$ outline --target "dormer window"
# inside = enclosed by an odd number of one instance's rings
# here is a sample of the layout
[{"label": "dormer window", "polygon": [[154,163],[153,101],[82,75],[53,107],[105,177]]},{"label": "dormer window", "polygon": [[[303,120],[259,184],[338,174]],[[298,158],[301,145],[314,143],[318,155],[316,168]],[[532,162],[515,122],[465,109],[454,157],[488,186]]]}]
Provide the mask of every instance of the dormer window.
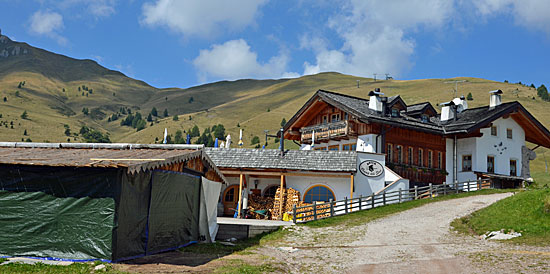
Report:
[{"label": "dormer window", "polygon": [[391,117],[399,117],[399,110],[395,108],[392,108],[391,111]]},{"label": "dormer window", "polygon": [[421,117],[421,122],[426,123],[429,121],[429,116],[425,114],[422,114]]}]

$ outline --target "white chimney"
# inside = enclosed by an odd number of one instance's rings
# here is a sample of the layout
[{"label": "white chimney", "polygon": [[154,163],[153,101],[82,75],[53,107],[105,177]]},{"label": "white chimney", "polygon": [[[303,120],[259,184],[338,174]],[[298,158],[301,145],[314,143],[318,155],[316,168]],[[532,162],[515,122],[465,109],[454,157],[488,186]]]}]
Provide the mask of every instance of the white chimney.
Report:
[{"label": "white chimney", "polygon": [[376,88],[375,91],[370,91],[369,94],[370,97],[369,102],[369,109],[379,112],[382,112],[383,110],[383,103],[380,97],[380,96],[385,94],[381,93],[379,88]]},{"label": "white chimney", "polygon": [[443,106],[441,113],[441,118],[439,119],[443,122],[447,122],[445,121],[451,120],[455,118],[455,114],[454,109],[455,105],[454,100],[453,101],[442,103],[439,105]]},{"label": "white chimney", "polygon": [[468,105],[467,101],[466,101],[464,96],[459,97],[461,98],[455,98],[451,101],[457,106],[457,112],[459,113],[467,109],[468,109]]},{"label": "white chimney", "polygon": [[494,90],[489,92],[490,94],[490,108],[493,108],[501,104],[501,94],[503,93],[502,90]]}]

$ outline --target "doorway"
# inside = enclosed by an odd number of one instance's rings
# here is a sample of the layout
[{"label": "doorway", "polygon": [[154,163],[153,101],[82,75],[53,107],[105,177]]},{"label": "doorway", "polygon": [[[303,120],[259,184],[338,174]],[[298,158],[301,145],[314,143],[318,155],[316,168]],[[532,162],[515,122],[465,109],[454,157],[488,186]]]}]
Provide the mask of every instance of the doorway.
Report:
[{"label": "doorway", "polygon": [[224,216],[233,216],[237,208],[239,195],[238,194],[238,185],[230,185],[224,192],[223,196]]}]

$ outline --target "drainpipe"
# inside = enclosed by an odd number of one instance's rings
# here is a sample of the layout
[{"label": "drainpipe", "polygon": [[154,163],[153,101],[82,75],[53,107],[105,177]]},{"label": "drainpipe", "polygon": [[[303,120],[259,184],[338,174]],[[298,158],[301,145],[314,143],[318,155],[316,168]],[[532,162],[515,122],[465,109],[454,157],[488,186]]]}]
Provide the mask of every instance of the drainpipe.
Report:
[{"label": "drainpipe", "polygon": [[284,130],[282,127],[280,130],[281,135],[280,142],[280,150],[281,148],[280,156],[283,157],[284,155]]},{"label": "drainpipe", "polygon": [[458,173],[457,158],[457,137],[458,136],[454,135],[453,144],[453,182],[456,183],[457,183],[457,171]]}]

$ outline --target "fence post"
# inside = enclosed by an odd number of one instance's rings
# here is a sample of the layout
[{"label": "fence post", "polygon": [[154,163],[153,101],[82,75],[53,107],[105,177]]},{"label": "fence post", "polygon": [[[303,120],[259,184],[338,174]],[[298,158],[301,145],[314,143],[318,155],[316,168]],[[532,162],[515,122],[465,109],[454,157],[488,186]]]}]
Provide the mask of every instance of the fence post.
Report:
[{"label": "fence post", "polygon": [[432,183],[429,183],[429,192],[430,198],[433,198],[433,192]]},{"label": "fence post", "polygon": [[331,199],[329,200],[330,204],[330,214],[332,218],[334,215],[334,203],[333,199]]},{"label": "fence post", "polygon": [[362,209],[362,195],[360,195],[359,198],[359,211],[363,210]]},{"label": "fence post", "polygon": [[371,209],[375,207],[375,200],[374,202],[375,196],[373,192],[371,195]]},{"label": "fence post", "polygon": [[296,204],[294,204],[293,207],[293,222],[295,225],[297,221],[296,218],[297,217],[296,210]]},{"label": "fence post", "polygon": [[444,195],[447,195],[447,189],[448,185],[446,184],[445,184],[443,189],[444,193]]},{"label": "fence post", "polygon": [[385,207],[386,203],[386,191],[384,191],[383,194],[383,204]]},{"label": "fence post", "polygon": [[401,193],[402,189],[400,187],[399,190],[399,203],[402,203],[402,191]]},{"label": "fence post", "polygon": [[467,183],[467,191],[470,192],[470,180],[468,180]]},{"label": "fence post", "polygon": [[414,195],[415,195],[414,199],[417,200],[418,198],[418,189],[417,188],[419,187],[415,186],[414,189]]},{"label": "fence post", "polygon": [[477,190],[481,190],[481,184],[482,186],[481,181],[482,180],[478,180],[477,182],[478,188],[477,186]]},{"label": "fence post", "polygon": [[313,204],[313,210],[314,220],[317,220],[317,211],[316,204],[317,206],[317,201],[314,201]]},{"label": "fence post", "polygon": [[345,213],[348,214],[348,199],[349,198],[345,197]]}]

